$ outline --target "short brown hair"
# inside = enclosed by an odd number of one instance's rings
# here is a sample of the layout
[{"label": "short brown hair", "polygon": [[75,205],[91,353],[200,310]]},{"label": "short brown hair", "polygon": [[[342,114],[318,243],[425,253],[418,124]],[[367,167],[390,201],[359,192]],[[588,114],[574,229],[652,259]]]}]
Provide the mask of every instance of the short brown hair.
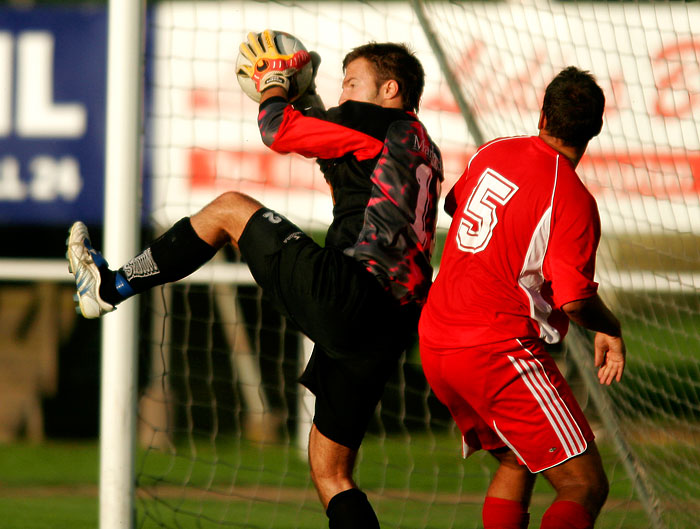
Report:
[{"label": "short brown hair", "polygon": [[400,43],[380,43],[372,42],[355,48],[346,55],[343,61],[343,72],[348,64],[359,58],[363,58],[369,61],[372,65],[376,74],[378,87],[388,80],[395,80],[399,86],[399,92],[402,97],[404,109],[417,112],[425,83],[425,74],[421,63],[407,45]]},{"label": "short brown hair", "polygon": [[546,88],[542,110],[547,120],[547,132],[551,135],[562,140],[567,144],[573,146],[584,146],[601,131],[605,100],[604,94],[592,74],[570,65],[561,71],[550,83]]}]

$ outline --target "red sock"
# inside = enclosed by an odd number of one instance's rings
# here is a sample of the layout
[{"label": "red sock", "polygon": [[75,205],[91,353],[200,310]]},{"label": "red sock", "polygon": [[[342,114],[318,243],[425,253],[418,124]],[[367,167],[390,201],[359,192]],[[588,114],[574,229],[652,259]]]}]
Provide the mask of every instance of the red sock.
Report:
[{"label": "red sock", "polygon": [[541,522],[540,529],[593,529],[594,520],[584,508],[581,504],[571,501],[555,501],[547,510],[544,514]]},{"label": "red sock", "polygon": [[482,517],[484,529],[526,529],[529,522],[529,514],[524,506],[519,502],[510,500],[487,496],[484,503],[482,513]]}]

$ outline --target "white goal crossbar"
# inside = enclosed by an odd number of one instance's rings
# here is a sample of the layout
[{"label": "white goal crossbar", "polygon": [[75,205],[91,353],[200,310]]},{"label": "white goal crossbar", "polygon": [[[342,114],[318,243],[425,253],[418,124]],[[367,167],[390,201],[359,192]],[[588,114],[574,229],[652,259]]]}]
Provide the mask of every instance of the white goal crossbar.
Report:
[{"label": "white goal crossbar", "polygon": [[[693,294],[700,290],[700,272],[670,272],[643,270],[627,270],[623,272],[615,272],[600,269],[596,278],[604,289],[628,291],[651,291],[665,293]],[[68,272],[66,260],[59,259],[0,258],[0,281],[33,281],[72,282],[73,278]],[[246,264],[238,263],[227,263],[219,261],[212,261],[179,282],[197,284],[221,284],[254,285],[254,280]]]}]

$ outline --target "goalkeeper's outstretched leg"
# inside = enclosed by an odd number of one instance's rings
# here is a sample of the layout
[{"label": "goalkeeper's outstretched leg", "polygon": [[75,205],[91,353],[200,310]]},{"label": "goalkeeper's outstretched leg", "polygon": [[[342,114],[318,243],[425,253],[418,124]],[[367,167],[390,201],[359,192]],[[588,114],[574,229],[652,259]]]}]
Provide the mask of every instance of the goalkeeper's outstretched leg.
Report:
[{"label": "goalkeeper's outstretched leg", "polygon": [[143,252],[133,258],[116,271],[110,270],[106,260],[91,244],[87,228],[81,221],[74,223],[70,230],[66,255],[69,262],[69,270],[75,278],[79,310],[85,318],[97,318],[114,310],[119,303],[132,296],[166,283],[176,281],[189,275],[211,259],[221,247],[228,243],[235,245],[252,214],[263,207],[261,203],[246,195],[236,192],[225,192],[193,216],[181,219],[161,236],[149,244]]}]

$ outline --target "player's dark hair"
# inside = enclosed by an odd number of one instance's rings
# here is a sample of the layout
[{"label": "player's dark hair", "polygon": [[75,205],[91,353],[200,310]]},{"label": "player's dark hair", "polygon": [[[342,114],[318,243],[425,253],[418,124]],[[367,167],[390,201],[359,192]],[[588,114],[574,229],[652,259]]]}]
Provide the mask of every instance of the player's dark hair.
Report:
[{"label": "player's dark hair", "polygon": [[564,141],[568,145],[579,147],[584,146],[601,131],[605,100],[603,92],[596,82],[595,78],[589,72],[581,70],[573,66],[569,66],[560,72],[550,83],[546,88],[542,109],[547,121],[546,129],[549,134]]},{"label": "player's dark hair", "polygon": [[400,43],[380,43],[372,42],[355,48],[346,55],[343,61],[343,71],[349,63],[359,58],[363,58],[369,61],[373,66],[376,74],[378,87],[388,80],[395,80],[398,84],[400,93],[402,97],[404,109],[417,112],[425,83],[425,74],[421,63],[407,45]]}]

